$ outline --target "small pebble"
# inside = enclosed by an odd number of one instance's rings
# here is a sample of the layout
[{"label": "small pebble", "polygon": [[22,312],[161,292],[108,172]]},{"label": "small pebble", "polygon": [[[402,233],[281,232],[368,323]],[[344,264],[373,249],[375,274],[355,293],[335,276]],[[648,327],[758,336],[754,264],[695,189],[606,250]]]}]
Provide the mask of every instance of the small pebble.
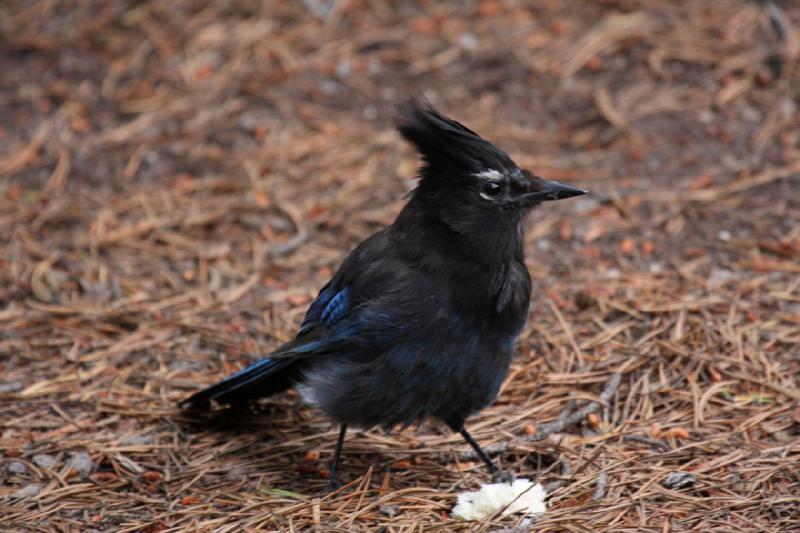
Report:
[{"label": "small pebble", "polygon": [[21,475],[26,473],[28,469],[24,463],[20,461],[15,460],[9,462],[6,466],[6,472],[11,475]]},{"label": "small pebble", "polygon": [[33,496],[39,493],[43,485],[38,483],[34,483],[25,486],[15,492],[11,494],[11,498],[25,498]]},{"label": "small pebble", "polygon": [[151,436],[139,434],[122,437],[120,441],[121,444],[127,446],[135,446],[148,445],[153,444],[153,439]]},{"label": "small pebble", "polygon": [[352,72],[352,62],[344,60],[346,61],[340,61],[337,65],[335,70],[336,74],[339,78],[348,78]]},{"label": "small pebble", "polygon": [[87,452],[77,452],[71,454],[69,465],[73,469],[81,476],[87,476],[92,470],[94,466],[90,456]]},{"label": "small pebble", "polygon": [[50,468],[56,463],[56,459],[53,455],[45,454],[37,454],[32,457],[32,461],[40,468]]},{"label": "small pebble", "polygon": [[476,49],[478,45],[478,38],[473,34],[468,32],[460,35],[458,40],[461,47],[467,50],[472,51]]},{"label": "small pebble", "polygon": [[387,516],[391,518],[396,515],[398,511],[397,507],[389,505],[382,505],[379,509],[380,513]]},{"label": "small pebble", "polygon": [[0,394],[7,393],[12,393],[17,392],[23,389],[23,383],[20,381],[12,381],[0,383]]},{"label": "small pebble", "polygon": [[673,472],[667,476],[667,478],[663,481],[663,485],[667,488],[672,489],[681,489],[691,487],[695,482],[695,478],[692,474],[685,472]]},{"label": "small pebble", "polygon": [[707,278],[707,283],[710,288],[717,288],[722,286],[728,282],[737,279],[736,273],[726,269],[713,268]]},{"label": "small pebble", "polygon": [[247,468],[240,466],[235,466],[230,468],[226,474],[226,479],[230,481],[239,481],[247,478]]}]

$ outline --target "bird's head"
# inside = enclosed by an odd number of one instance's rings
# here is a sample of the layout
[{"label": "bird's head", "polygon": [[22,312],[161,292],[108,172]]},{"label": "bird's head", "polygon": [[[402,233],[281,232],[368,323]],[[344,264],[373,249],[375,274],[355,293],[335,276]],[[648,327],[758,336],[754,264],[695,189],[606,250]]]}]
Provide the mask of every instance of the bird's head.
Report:
[{"label": "bird's head", "polygon": [[518,219],[541,202],[564,199],[585,194],[587,191],[569,185],[543,179],[520,167],[503,151],[460,123],[442,115],[426,103],[412,100],[402,108],[398,121],[398,131],[417,148],[424,160],[420,173],[420,182],[415,194],[428,204],[438,208],[453,211],[452,216],[468,218],[485,224],[495,219]]}]

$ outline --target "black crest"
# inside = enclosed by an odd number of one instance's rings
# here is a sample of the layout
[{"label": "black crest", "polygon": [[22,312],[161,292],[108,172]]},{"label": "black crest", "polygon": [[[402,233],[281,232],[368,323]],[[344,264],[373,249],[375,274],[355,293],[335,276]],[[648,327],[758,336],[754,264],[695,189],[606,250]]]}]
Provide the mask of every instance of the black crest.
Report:
[{"label": "black crest", "polygon": [[517,167],[507,154],[462,124],[439,113],[428,102],[412,99],[401,108],[397,122],[398,129],[402,136],[416,147],[420,153],[425,164],[422,169],[423,177],[448,171],[454,171],[462,173],[475,173],[487,170],[510,170]]}]

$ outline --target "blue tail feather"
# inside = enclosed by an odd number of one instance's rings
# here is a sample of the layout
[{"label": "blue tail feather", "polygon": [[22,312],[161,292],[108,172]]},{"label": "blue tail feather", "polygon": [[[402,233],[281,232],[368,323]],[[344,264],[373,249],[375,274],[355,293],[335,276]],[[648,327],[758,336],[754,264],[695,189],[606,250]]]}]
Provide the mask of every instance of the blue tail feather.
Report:
[{"label": "blue tail feather", "polygon": [[195,394],[180,404],[182,409],[193,409],[206,408],[212,400],[222,404],[228,404],[268,395],[288,388],[291,384],[293,372],[287,372],[294,361],[288,358],[268,358],[260,360],[226,378],[220,382]]}]

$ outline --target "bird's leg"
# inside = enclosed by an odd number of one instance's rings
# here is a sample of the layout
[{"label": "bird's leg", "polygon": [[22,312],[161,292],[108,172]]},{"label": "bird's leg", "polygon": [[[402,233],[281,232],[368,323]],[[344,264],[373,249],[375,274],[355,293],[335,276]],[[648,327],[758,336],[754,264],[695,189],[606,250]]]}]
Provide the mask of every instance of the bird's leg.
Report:
[{"label": "bird's leg", "polygon": [[505,472],[497,467],[495,464],[466,430],[463,426],[458,430],[477,455],[486,465],[492,477],[493,482],[498,483],[503,482],[507,482],[511,483],[514,479],[513,473]]},{"label": "bird's leg", "polygon": [[346,424],[341,424],[338,439],[334,451],[334,455],[330,464],[329,472],[328,485],[328,490],[336,490],[339,486],[337,479],[337,471],[340,455],[343,447],[347,426]]},{"label": "bird's leg", "polygon": [[468,444],[472,447],[478,456],[486,465],[490,473],[494,476],[499,469],[466,430],[463,426],[459,431]]}]

